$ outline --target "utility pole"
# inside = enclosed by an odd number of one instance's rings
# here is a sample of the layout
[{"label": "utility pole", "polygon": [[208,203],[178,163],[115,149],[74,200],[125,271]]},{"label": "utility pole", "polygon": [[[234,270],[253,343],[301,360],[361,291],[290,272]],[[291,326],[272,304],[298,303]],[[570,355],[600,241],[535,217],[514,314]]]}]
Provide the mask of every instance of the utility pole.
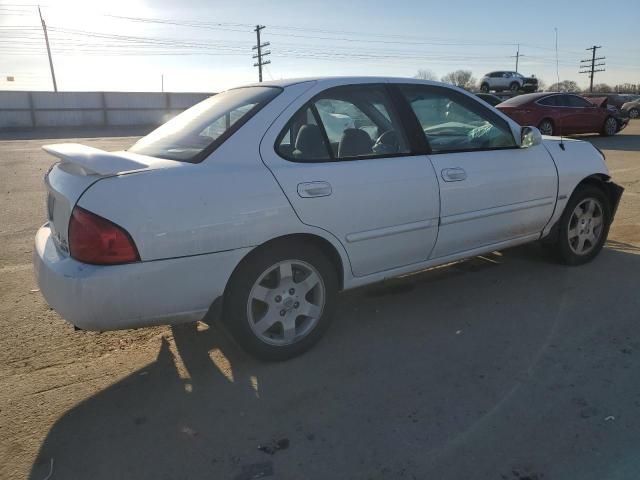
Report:
[{"label": "utility pole", "polygon": [[524,54],[520,54],[519,51],[519,47],[520,45],[518,43],[517,47],[517,51],[516,55],[510,57],[516,59],[515,70],[517,74],[518,72],[519,58],[525,56]]},{"label": "utility pole", "polygon": [[604,67],[606,63],[596,63],[596,61],[605,60],[607,57],[596,57],[596,50],[603,47],[595,45],[585,50],[592,51],[592,59],[585,59],[580,61],[580,69],[587,69],[585,70],[581,70],[578,72],[582,74],[584,73],[588,74],[590,78],[590,92],[593,92],[594,73],[599,72],[605,71],[605,68],[601,68],[597,69],[596,67]]},{"label": "utility pole", "polygon": [[257,50],[257,54],[252,57],[258,61],[254,63],[254,67],[258,66],[259,76],[259,82],[263,82],[262,69],[263,66],[271,63],[270,60],[263,61],[263,58],[271,53],[269,50],[265,51],[261,50],[265,47],[269,46],[271,44],[269,42],[261,43],[260,35],[260,31],[266,27],[262,25],[256,25],[255,31],[257,38],[257,45],[253,46],[253,50]]},{"label": "utility pole", "polygon": [[58,92],[53,64],[51,52],[48,37],[46,25],[41,13],[40,6],[38,6],[38,11],[42,26],[45,39],[49,62],[52,79],[53,82],[54,92]]},{"label": "utility pole", "polygon": [[161,74],[161,92],[164,92],[164,76],[165,75]]}]

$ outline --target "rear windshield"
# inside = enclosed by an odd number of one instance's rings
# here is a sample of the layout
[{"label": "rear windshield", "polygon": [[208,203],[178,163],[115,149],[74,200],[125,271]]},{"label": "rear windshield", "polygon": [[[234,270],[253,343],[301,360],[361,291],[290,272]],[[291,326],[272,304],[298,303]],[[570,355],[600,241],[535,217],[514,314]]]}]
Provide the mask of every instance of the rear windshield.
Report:
[{"label": "rear windshield", "polygon": [[161,158],[196,163],[201,161],[260,109],[281,92],[282,88],[272,87],[245,87],[226,91],[204,100],[180,114],[138,141],[128,150],[131,152]]}]

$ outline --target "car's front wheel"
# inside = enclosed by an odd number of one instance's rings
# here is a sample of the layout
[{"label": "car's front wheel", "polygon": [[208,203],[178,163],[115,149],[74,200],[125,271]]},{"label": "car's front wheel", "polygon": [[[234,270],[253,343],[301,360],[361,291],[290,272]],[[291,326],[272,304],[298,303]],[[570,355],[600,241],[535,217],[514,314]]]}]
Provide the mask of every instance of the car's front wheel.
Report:
[{"label": "car's front wheel", "polygon": [[480,88],[481,92],[486,93],[488,93],[490,89],[488,84],[487,83],[483,83]]},{"label": "car's front wheel", "polygon": [[640,115],[640,110],[637,108],[631,108],[629,111],[629,117],[633,119],[635,119],[639,117]]},{"label": "car's front wheel", "polygon": [[512,92],[517,92],[520,88],[520,87],[519,83],[515,82],[512,82],[509,87]]},{"label": "car's front wheel", "polygon": [[607,119],[605,120],[601,134],[605,136],[612,136],[616,134],[618,130],[618,124],[615,118],[611,117],[607,117]]},{"label": "car's front wheel", "polygon": [[299,244],[280,244],[263,247],[245,260],[232,277],[225,300],[224,320],[233,336],[242,347],[256,357],[266,360],[284,360],[303,353],[316,343],[329,325],[337,296],[338,282],[335,267],[321,250],[311,245]]},{"label": "car's front wheel", "polygon": [[610,204],[602,189],[592,185],[586,185],[577,189],[570,199],[559,222],[559,226],[555,242],[551,245],[558,255],[562,262],[571,265],[579,265],[591,261],[601,250],[607,238],[611,219]]}]

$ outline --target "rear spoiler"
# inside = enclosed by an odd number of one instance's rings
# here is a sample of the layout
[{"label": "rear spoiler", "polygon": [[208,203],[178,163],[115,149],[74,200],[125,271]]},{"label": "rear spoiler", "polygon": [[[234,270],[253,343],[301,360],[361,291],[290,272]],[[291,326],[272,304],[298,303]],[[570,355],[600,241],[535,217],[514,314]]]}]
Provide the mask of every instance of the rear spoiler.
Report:
[{"label": "rear spoiler", "polygon": [[126,152],[119,152],[111,153],[95,148],[79,144],[69,143],[42,146],[43,150],[52,155],[60,160],[62,164],[71,164],[80,168],[85,175],[97,174],[98,175],[113,175],[118,173],[147,168],[148,164],[142,162],[137,159],[135,154],[130,154]]}]

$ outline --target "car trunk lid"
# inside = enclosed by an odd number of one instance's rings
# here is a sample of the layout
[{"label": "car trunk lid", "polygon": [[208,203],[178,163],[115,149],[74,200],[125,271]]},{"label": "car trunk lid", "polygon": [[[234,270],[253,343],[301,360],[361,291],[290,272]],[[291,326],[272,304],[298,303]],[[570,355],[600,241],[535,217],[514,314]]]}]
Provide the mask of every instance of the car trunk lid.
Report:
[{"label": "car trunk lid", "polygon": [[54,164],[47,173],[44,179],[47,191],[47,217],[54,241],[61,251],[68,253],[68,225],[74,207],[84,192],[94,183],[104,178],[130,173],[139,172],[161,168],[167,168],[182,165],[181,162],[156,158],[127,152],[108,152],[95,148],[78,144],[57,144],[42,147],[46,152],[59,159],[59,163]]}]

